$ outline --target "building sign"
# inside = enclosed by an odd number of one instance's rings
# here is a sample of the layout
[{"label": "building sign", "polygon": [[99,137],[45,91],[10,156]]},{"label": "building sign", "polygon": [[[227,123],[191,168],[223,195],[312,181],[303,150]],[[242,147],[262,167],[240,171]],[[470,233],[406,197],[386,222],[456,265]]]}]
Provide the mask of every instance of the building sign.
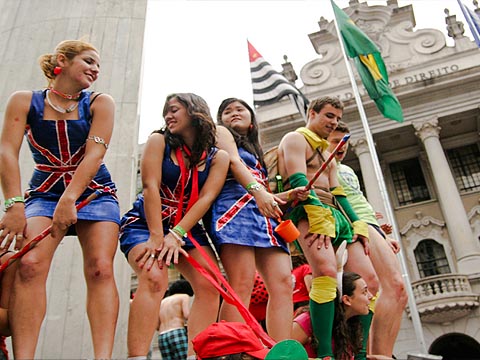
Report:
[{"label": "building sign", "polygon": [[[459,66],[456,64],[451,64],[453,65],[439,67],[428,71],[420,72],[409,75],[402,78],[398,78],[390,79],[390,85],[392,89],[400,86],[417,83],[418,82],[427,81],[460,71],[459,70]],[[347,92],[341,95],[337,95],[342,101],[346,101],[350,100],[354,97],[352,92]],[[367,95],[365,88],[363,86],[359,86],[359,92],[362,97]]]}]

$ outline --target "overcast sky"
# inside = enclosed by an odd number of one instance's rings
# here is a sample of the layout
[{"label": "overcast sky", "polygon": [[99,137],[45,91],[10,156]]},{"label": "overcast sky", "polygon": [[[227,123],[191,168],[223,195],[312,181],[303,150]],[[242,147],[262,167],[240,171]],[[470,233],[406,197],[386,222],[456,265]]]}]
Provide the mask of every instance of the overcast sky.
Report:
[{"label": "overcast sky", "polygon": [[[165,97],[172,92],[193,92],[203,97],[209,105],[214,118],[220,102],[226,97],[240,97],[253,106],[253,99],[247,45],[247,38],[261,55],[278,71],[282,70],[283,56],[287,55],[298,75],[303,65],[317,57],[307,34],[319,31],[318,21],[322,15],[331,22],[333,14],[329,0],[173,0],[148,0],[145,36],[142,84],[141,89],[139,143],[145,142],[150,132],[161,127],[163,123],[162,110]],[[446,35],[446,29],[444,8],[448,8],[464,24],[467,36],[473,39],[456,0],[398,0],[399,6],[413,5],[417,29],[428,28],[440,29]],[[369,5],[386,5],[387,0],[368,0]],[[342,8],[348,7],[348,0],[337,0],[336,4]],[[472,0],[463,0],[466,5],[473,9]],[[446,44],[453,45],[449,37]],[[299,78],[296,85],[303,86]]]}]

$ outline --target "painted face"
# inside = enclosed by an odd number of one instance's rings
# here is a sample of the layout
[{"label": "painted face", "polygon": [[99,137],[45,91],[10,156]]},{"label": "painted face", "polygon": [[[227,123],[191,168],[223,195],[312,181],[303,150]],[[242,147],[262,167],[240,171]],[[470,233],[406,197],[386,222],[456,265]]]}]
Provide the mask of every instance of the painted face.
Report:
[{"label": "painted face", "polygon": [[174,97],[168,101],[167,111],[164,116],[165,121],[167,127],[172,134],[180,134],[185,128],[190,128],[191,124],[191,119],[189,115],[185,106]]},{"label": "painted face", "polygon": [[[355,289],[352,296],[344,295],[347,299],[350,304],[349,306],[350,312],[352,316],[359,315],[364,315],[368,314],[369,310],[368,306],[372,297],[368,289],[366,282],[361,278],[354,281]],[[344,303],[346,302],[344,299]]]},{"label": "painted face", "polygon": [[[333,131],[328,137],[329,145],[330,143],[328,150],[329,152],[333,152],[333,151],[340,142],[345,135],[345,133],[338,131]],[[349,145],[349,144],[348,140],[347,143],[342,146],[338,151],[335,156],[337,162],[342,162],[345,157],[347,153]]]},{"label": "painted face", "polygon": [[73,79],[80,84],[82,88],[87,88],[91,86],[97,79],[99,74],[100,64],[100,60],[99,56],[97,52],[93,50],[85,50],[80,53],[73,58],[65,68],[64,70],[67,70]]},{"label": "painted face", "polygon": [[241,135],[247,135],[249,130],[250,124],[252,123],[251,114],[249,110],[243,105],[240,102],[236,101],[230,104],[226,107],[222,113],[221,118],[224,125],[233,129]]},{"label": "painted face", "polygon": [[309,128],[321,137],[325,139],[334,131],[342,117],[343,114],[343,110],[335,108],[331,104],[327,104],[317,113],[311,110],[311,114],[314,114],[309,119],[308,128]]}]

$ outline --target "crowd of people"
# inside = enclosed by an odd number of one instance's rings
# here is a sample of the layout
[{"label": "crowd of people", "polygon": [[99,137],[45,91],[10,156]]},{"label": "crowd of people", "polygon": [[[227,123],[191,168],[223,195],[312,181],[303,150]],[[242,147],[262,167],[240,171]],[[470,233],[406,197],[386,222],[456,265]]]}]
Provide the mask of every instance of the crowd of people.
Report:
[{"label": "crowd of people", "polygon": [[[115,109],[114,99],[109,94],[88,91],[100,74],[100,55],[93,45],[82,40],[67,40],[58,44],[53,53],[40,56],[40,65],[49,85],[42,91],[16,91],[8,100],[0,143],[0,177],[6,210],[0,222],[0,261],[4,261],[51,224],[51,232],[1,274],[0,336],[12,336],[13,354],[16,359],[34,359],[41,325],[46,313],[46,280],[55,250],[66,235],[77,235],[83,252],[87,299],[86,310],[90,324],[94,357],[105,359],[112,356],[119,302],[113,270],[113,261],[118,245],[138,279],[138,287],[130,305],[127,336],[128,358],[146,359],[155,330],[159,331],[159,342],[163,359],[308,359],[367,359],[367,354],[391,358],[407,298],[395,253],[399,251],[398,242],[390,238],[379,224],[374,210],[363,195],[354,171],[342,163],[349,145],[344,145],[322,173],[316,173],[349,128],[342,121],[343,103],[335,97],[321,97],[310,102],[306,126],[284,135],[278,147],[278,170],[287,190],[277,193],[269,191],[267,172],[254,111],[243,99],[227,98],[220,105],[215,123],[205,99],[193,93],[174,93],[166,98],[163,108],[164,127],[149,135],[141,160],[142,191],[125,214],[120,214],[115,185],[103,160],[112,135]],[[275,346],[267,346],[251,328],[240,307],[252,307],[254,286],[261,282],[264,307],[261,320],[265,333]],[[35,165],[27,190],[21,190],[19,155],[24,135],[28,142]],[[211,266],[216,264],[222,264],[228,283],[239,302],[222,301]],[[291,254],[292,246],[275,230],[286,218],[294,222],[300,234],[294,242],[299,254]],[[167,268],[174,265],[191,289],[169,286]],[[98,194],[86,207],[79,208],[77,204],[94,193]],[[209,277],[198,270],[198,266],[208,270]]]}]

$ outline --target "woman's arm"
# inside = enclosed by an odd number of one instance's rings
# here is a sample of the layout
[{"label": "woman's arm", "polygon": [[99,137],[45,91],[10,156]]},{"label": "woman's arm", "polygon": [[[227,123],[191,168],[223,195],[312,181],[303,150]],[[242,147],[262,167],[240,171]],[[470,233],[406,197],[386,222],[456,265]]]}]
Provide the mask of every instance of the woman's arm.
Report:
[{"label": "woman's arm", "polygon": [[[63,235],[70,225],[76,223],[77,219],[77,212],[75,206],[75,202],[83,193],[97,173],[106,152],[106,146],[93,140],[87,140],[84,157],[75,172],[71,181],[60,198],[55,210],[53,217],[51,233],[53,237],[63,236]],[[91,108],[92,116],[92,124],[90,129],[89,136],[94,136],[103,139],[105,144],[109,144],[113,132],[115,105],[113,98],[106,94],[101,94],[97,99]]]},{"label": "woman's arm", "polygon": [[[205,214],[213,203],[216,198],[219,194],[224,184],[230,162],[228,154],[224,150],[219,150],[213,157],[207,179],[200,192],[198,199],[177,225],[179,226],[188,233],[200,220]],[[165,257],[166,264],[169,265],[172,258],[173,258],[175,264],[178,260],[178,251],[174,248],[169,248],[165,245],[161,250],[159,257],[159,260]],[[176,239],[174,235],[171,233],[165,236],[165,242]]]},{"label": "woman's arm", "polygon": [[143,252],[141,252],[135,261],[140,261],[139,267],[143,267],[148,260],[150,255],[159,251],[158,249],[162,247],[164,242],[164,233],[162,220],[162,205],[160,193],[160,189],[162,180],[162,165],[165,153],[165,139],[163,134],[155,133],[150,135],[145,145],[141,161],[141,173],[143,189],[144,203],[144,209],[150,235]]},{"label": "woman's arm", "polygon": [[[237,147],[234,139],[229,130],[222,126],[217,126],[217,147],[226,151],[230,157],[230,169],[236,180],[236,181],[246,189],[248,184],[254,183],[257,181],[250,172],[239,156]],[[284,205],[284,201],[278,197],[270,193],[262,186],[261,189],[249,191],[254,197],[261,213],[265,216],[274,218],[278,218],[282,216],[282,213],[279,207],[272,205],[276,202]]]},{"label": "woman's arm", "polygon": [[[4,118],[4,122],[0,142],[0,179],[5,200],[17,197],[23,197],[23,193],[21,189],[21,180],[19,162],[19,153],[22,143],[26,125],[28,113],[32,96],[32,91],[15,92],[9,99],[7,105]],[[12,206],[6,211],[3,217],[0,221],[0,229],[3,229],[0,236],[0,244],[4,242],[8,234],[7,240],[1,249],[5,250],[9,248],[15,235],[22,235],[16,238],[15,249],[20,249],[25,242],[25,234],[26,220],[24,210],[24,204],[21,202],[14,202]]]}]

